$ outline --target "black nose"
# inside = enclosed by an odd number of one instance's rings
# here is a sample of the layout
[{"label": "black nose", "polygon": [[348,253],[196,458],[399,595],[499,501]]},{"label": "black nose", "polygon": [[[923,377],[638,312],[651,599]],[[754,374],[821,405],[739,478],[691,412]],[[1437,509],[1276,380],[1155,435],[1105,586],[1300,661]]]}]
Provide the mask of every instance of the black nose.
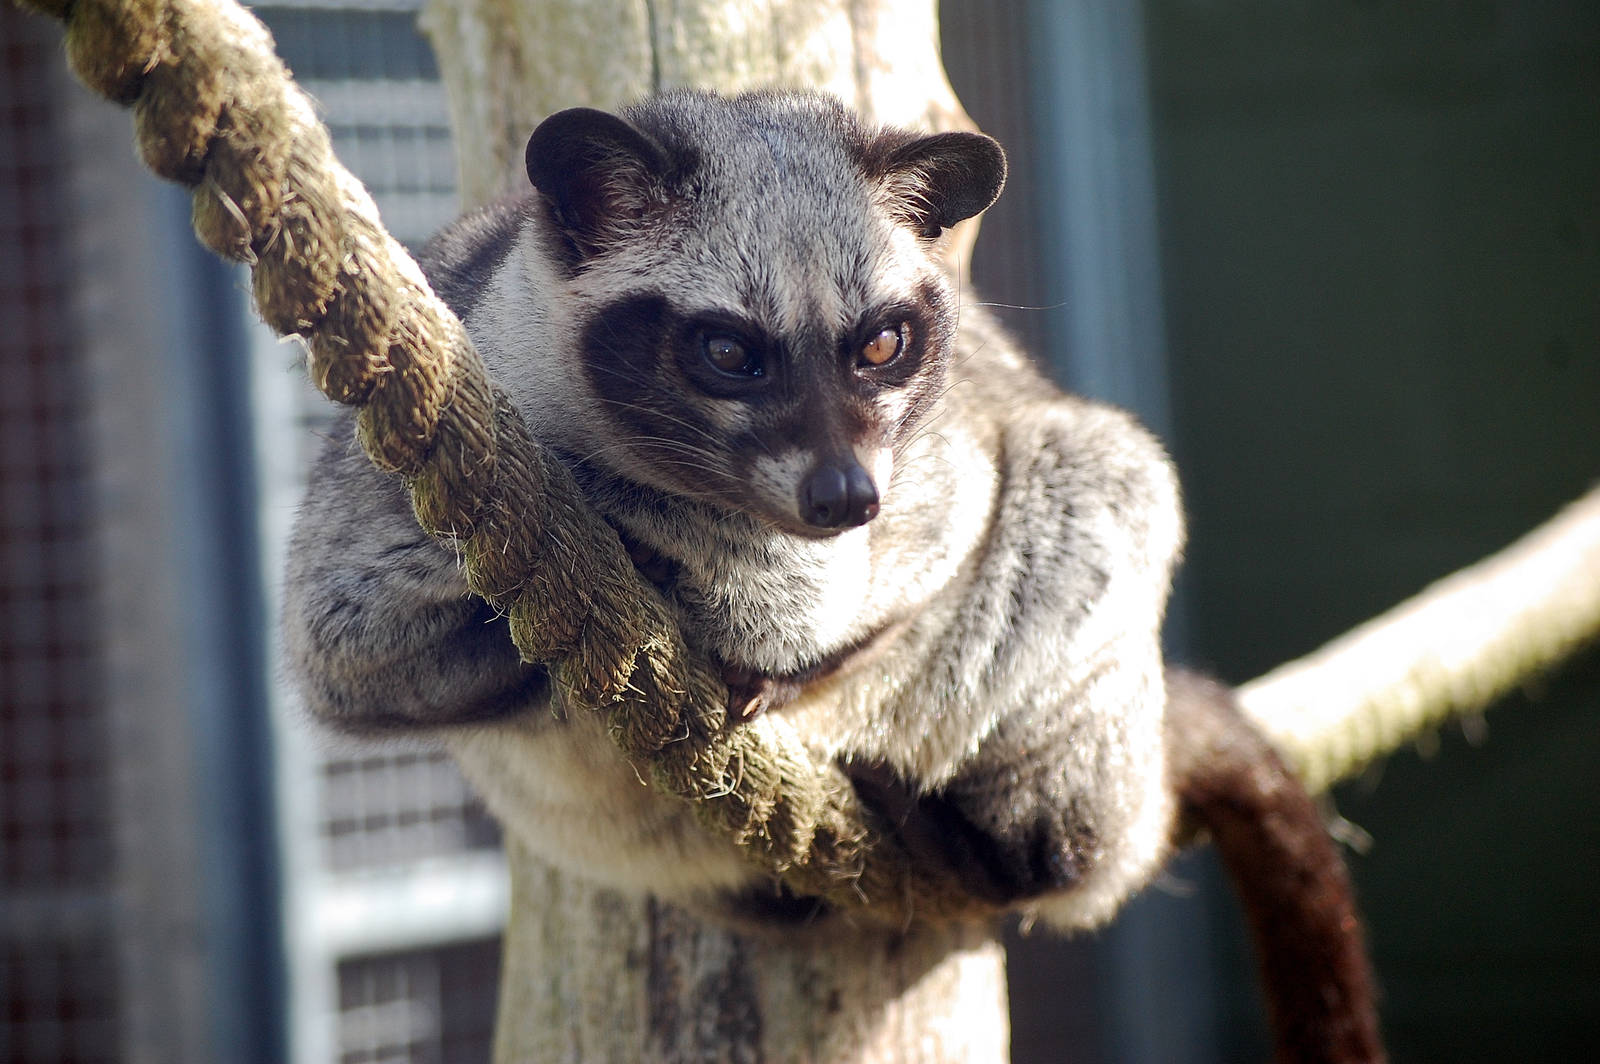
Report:
[{"label": "black nose", "polygon": [[879,511],[879,498],[875,485],[865,469],[854,461],[825,462],[812,471],[800,488],[800,506],[803,517],[813,527],[828,529],[856,527],[870,521]]}]

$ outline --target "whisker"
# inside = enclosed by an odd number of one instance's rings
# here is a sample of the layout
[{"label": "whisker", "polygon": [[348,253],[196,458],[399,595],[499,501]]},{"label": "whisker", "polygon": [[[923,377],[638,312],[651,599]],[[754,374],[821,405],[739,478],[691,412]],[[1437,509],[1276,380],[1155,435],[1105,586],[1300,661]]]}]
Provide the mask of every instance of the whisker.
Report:
[{"label": "whisker", "polygon": [[711,430],[687,419],[656,408],[634,403],[609,398],[604,401],[608,405],[621,410],[629,410],[660,418],[694,433],[714,443],[721,443],[723,438]]},{"label": "whisker", "polygon": [[[670,423],[681,427],[716,445],[723,445],[726,441],[724,437],[713,430],[689,420],[652,406],[612,399],[605,399],[606,404],[620,410],[631,410],[650,416],[660,418]],[[775,453],[765,439],[757,435],[754,440],[768,456],[775,456]],[[606,371],[620,375],[620,371],[608,369]]]},{"label": "whisker", "polygon": [[929,452],[915,456],[896,469],[896,477],[904,469],[912,469],[923,463],[932,462],[942,464],[954,471],[959,468],[951,459],[941,452]]},{"label": "whisker", "polygon": [[578,463],[587,463],[598,456],[639,444],[648,445],[656,449],[673,451],[702,460],[704,469],[711,469],[727,475],[727,467],[719,455],[669,437],[633,436],[609,442],[577,458]]},{"label": "whisker", "polygon": [[1069,301],[1063,300],[1053,304],[1045,305],[1029,305],[1013,304],[995,301],[976,301],[970,305],[983,308],[995,308],[1020,311],[1041,312],[1057,310],[1067,306]]}]

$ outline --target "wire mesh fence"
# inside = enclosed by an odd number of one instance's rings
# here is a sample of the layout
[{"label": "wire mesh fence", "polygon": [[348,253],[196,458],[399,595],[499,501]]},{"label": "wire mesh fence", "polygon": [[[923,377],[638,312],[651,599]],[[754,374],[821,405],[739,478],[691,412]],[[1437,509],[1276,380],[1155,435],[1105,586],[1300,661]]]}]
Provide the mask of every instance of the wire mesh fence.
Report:
[{"label": "wire mesh fence", "polygon": [[63,178],[53,102],[45,89],[45,64],[57,62],[50,33],[9,6],[1,9],[0,124],[0,346],[0,999],[0,1061],[115,1061],[118,1002],[110,896],[112,835],[108,804],[110,757],[98,695],[103,673],[90,615],[95,595],[89,539],[93,517],[91,474],[76,431],[86,416],[74,341],[70,272],[62,249],[69,220],[53,192]]}]

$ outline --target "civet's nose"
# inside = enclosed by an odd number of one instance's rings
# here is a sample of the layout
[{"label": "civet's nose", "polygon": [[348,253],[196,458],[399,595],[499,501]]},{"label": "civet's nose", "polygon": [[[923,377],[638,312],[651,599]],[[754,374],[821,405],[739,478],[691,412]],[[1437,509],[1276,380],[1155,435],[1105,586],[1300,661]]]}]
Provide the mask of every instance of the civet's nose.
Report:
[{"label": "civet's nose", "polygon": [[879,495],[871,477],[859,463],[850,459],[839,461],[824,461],[807,476],[800,489],[800,507],[803,518],[812,526],[825,529],[838,529],[854,527],[864,524],[876,516],[879,509]]}]

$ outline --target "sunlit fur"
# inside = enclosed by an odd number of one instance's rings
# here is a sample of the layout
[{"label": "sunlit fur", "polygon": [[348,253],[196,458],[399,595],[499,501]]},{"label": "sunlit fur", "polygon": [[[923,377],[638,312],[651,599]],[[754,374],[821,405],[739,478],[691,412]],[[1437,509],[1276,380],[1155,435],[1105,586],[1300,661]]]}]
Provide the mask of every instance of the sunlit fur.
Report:
[{"label": "sunlit fur", "polygon": [[[645,102],[624,115],[673,161],[661,188],[587,190],[601,203],[625,202],[623,221],[586,218],[530,193],[466,218],[437,241],[424,263],[537,434],[570,462],[597,509],[629,538],[674,566],[665,590],[691,636],[727,665],[781,678],[844,657],[781,712],[818,752],[851,767],[886,766],[916,792],[946,795],[1000,847],[1054,845],[1073,860],[1058,882],[1024,883],[1018,896],[1068,927],[1095,924],[1149,877],[1163,855],[1171,817],[1161,752],[1162,680],[1157,633],[1182,532],[1175,480],[1161,448],[1125,414],[1064,395],[1037,373],[944,269],[942,249],[926,230],[986,206],[995,188],[939,188],[941,157],[882,172],[914,135],[865,129],[837,104],[816,95],[764,93],[732,99],[684,93]],[[455,557],[417,532],[397,484],[369,470],[342,438],[317,467],[291,555],[285,624],[289,655],[313,713],[349,730],[437,731],[508,828],[548,859],[610,884],[680,897],[733,889],[752,881],[729,846],[702,833],[687,810],[652,790],[611,748],[595,720],[553,718],[540,670],[518,664],[504,626],[468,597]],[[783,356],[762,403],[707,394],[663,336],[707,314],[757,323]],[[869,523],[840,531],[807,528],[796,492],[819,455],[851,455],[874,477],[882,509]],[[858,355],[863,316],[898,306],[928,317],[916,376],[867,397],[842,360]]]}]

